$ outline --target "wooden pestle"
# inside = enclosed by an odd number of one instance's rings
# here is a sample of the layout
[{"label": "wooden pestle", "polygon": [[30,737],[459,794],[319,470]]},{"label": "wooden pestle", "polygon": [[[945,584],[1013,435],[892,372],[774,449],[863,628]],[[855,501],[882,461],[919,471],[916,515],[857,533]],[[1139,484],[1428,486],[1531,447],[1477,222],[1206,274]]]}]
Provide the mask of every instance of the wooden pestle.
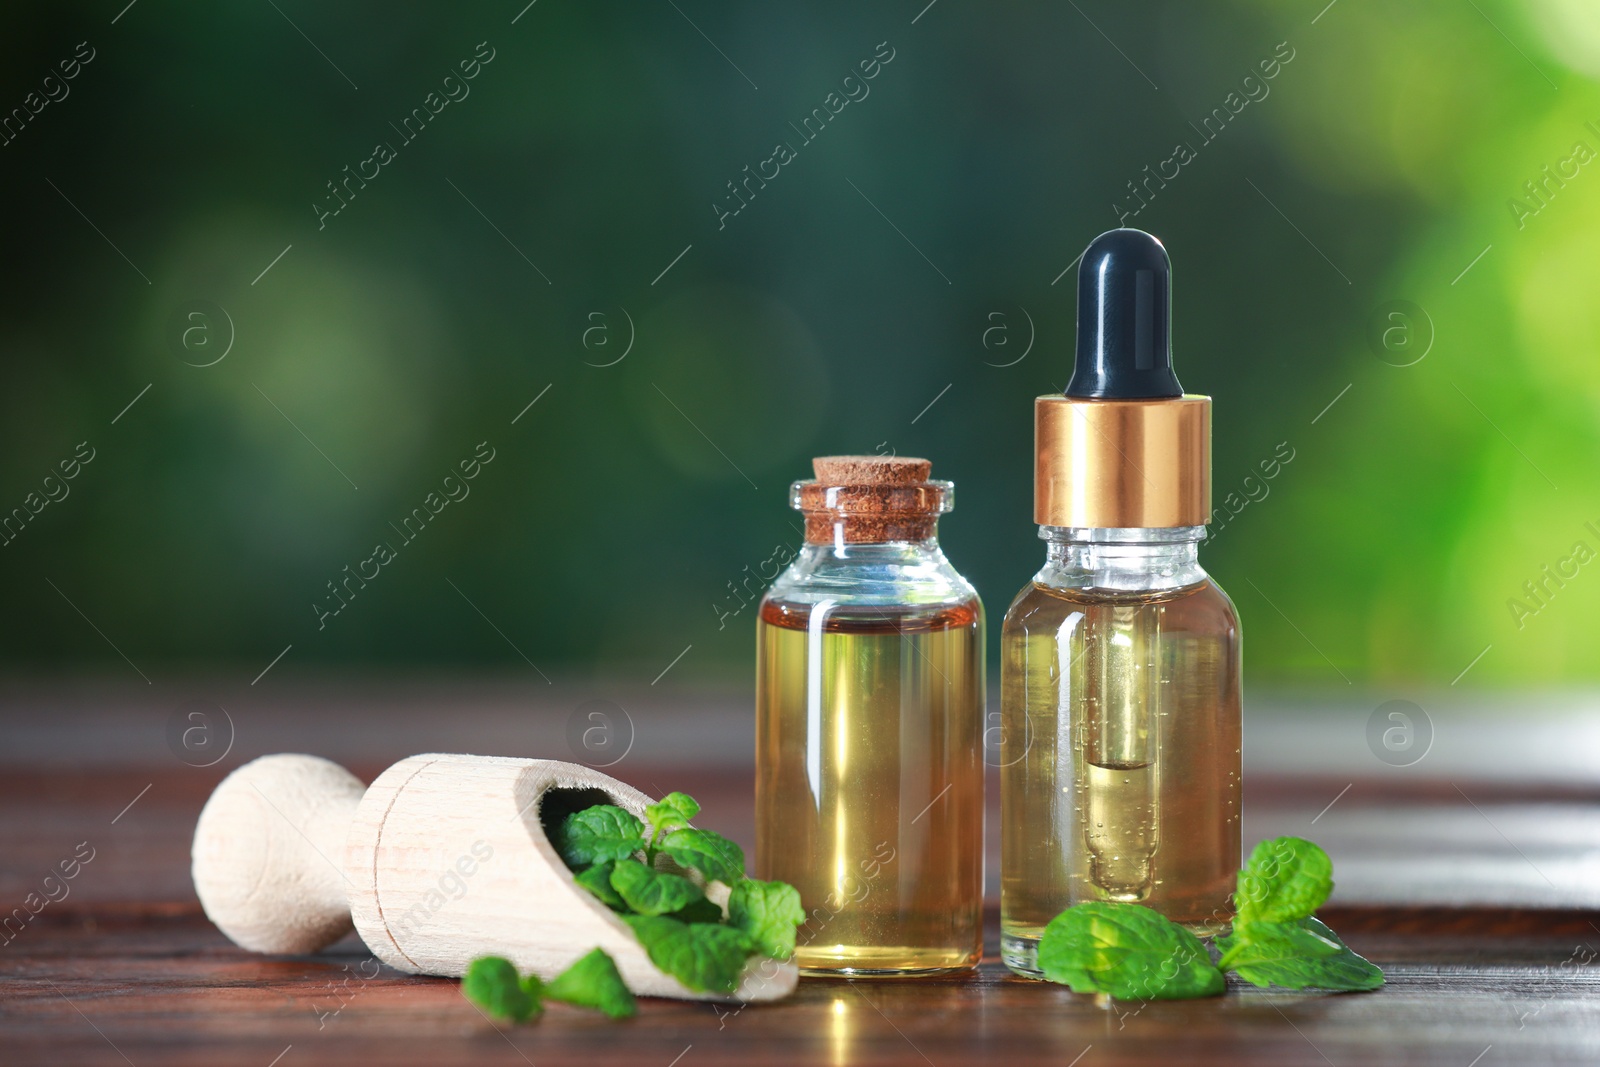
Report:
[{"label": "wooden pestle", "polygon": [[[610,954],[629,988],[636,994],[698,1000],[767,1001],[787,996],[798,982],[796,964],[754,956],[734,994],[696,993],[656,967],[626,924],[577,883],[547,836],[569,813],[600,802],[616,805],[642,818],[649,796],[609,776],[576,764],[547,760],[441,754],[414,755],[388,768],[368,788],[338,764],[306,754],[264,756],[236,769],[221,782],[200,813],[193,845],[191,871],[206,915],[238,946],[264,953],[309,953],[335,942],[354,926],[376,958],[404,972],[459,977],[476,956],[505,955],[521,970],[549,980],[596,946]],[[715,882],[705,888],[712,901],[724,906],[730,887]]]}]

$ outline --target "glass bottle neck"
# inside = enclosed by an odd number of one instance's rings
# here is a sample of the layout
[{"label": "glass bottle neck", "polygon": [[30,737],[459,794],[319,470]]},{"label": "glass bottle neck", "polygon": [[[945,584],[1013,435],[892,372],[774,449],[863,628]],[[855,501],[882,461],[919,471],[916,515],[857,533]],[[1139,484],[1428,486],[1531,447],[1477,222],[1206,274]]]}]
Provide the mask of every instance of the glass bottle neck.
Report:
[{"label": "glass bottle neck", "polygon": [[935,536],[918,541],[821,544],[804,544],[784,572],[775,579],[767,597],[795,603],[815,603],[825,600],[841,604],[943,604],[964,602],[977,596],[971,585],[954,570],[940,549]]},{"label": "glass bottle neck", "polygon": [[1064,589],[1151,592],[1182,589],[1207,580],[1207,574],[1198,562],[1198,545],[1205,535],[1205,527],[1088,529],[1040,526],[1039,537],[1047,542],[1047,562],[1034,579],[1041,585]]}]

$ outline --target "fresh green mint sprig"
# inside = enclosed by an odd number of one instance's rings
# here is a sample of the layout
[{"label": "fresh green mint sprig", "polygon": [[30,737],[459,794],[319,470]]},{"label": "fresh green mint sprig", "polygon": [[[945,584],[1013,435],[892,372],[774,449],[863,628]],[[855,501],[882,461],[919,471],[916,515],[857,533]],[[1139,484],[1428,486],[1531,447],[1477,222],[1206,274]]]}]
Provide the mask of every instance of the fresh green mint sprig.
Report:
[{"label": "fresh green mint sprig", "polygon": [[[743,849],[720,834],[690,825],[702,808],[693,798],[676,791],[645,808],[645,822],[614,804],[590,806],[565,818],[554,843],[579,884],[614,911],[629,925],[654,964],[693,991],[731,993],[737,986],[747,961],[755,953],[783,961],[794,953],[796,928],[806,920],[797,890],[786,883],[745,878]],[[700,883],[658,865],[665,856],[682,871],[698,871],[706,884],[721,882],[730,887],[727,911],[707,898]]]},{"label": "fresh green mint sprig", "polygon": [[1129,1000],[1182,999],[1220,994],[1226,989],[1224,973],[1231,970],[1255,986],[1346,991],[1375,989],[1385,981],[1380,969],[1352,951],[1312,913],[1326,901],[1333,886],[1331,860],[1319,846],[1300,838],[1282,837],[1260,843],[1239,875],[1232,932],[1216,941],[1221,956],[1216,962],[1194,934],[1149,908],[1132,903],[1092,902],[1071,906],[1049,923],[1038,947],[1038,963],[1045,976],[1080,993],[1102,993]]},{"label": "fresh green mint sprig", "polygon": [[1240,875],[1235,899],[1236,915],[1231,934],[1216,940],[1221,953],[1218,964],[1258,987],[1276,986],[1293,989],[1316,988],[1338,991],[1367,990],[1383,985],[1383,971],[1349,949],[1331,929],[1311,914],[1326,901],[1333,887],[1331,860],[1319,846],[1300,838],[1283,837],[1259,843]]},{"label": "fresh green mint sprig", "polygon": [[544,1000],[554,1000],[601,1011],[611,1019],[629,1018],[636,1013],[636,1002],[609,955],[598,947],[575,962],[549,983],[543,983],[536,975],[520,976],[511,961],[502,957],[486,956],[473,960],[462,979],[462,994],[492,1017],[520,1022],[542,1013]]}]

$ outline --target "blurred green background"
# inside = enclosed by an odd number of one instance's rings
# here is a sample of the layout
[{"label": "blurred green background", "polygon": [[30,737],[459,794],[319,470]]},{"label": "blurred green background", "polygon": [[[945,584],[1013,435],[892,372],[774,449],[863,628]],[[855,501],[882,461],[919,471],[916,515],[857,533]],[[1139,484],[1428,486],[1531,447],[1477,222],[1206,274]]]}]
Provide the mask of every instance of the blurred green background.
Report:
[{"label": "blurred green background", "polygon": [[[1588,0],[1003,4],[745,5],[688,0],[612,4],[320,5],[297,0],[8,5],[0,35],[3,148],[5,282],[0,287],[0,509],[20,508],[0,549],[8,610],[0,615],[4,668],[19,676],[100,669],[130,681],[211,670],[251,676],[292,643],[280,670],[458,668],[648,679],[686,648],[675,681],[749,676],[754,618],[731,591],[798,534],[785,489],[817,453],[926,454],[959,491],[941,540],[997,618],[1043,558],[1031,521],[1031,398],[1066,383],[1075,311],[1075,258],[1092,236],[1121,222],[1157,233],[1174,259],[1175,354],[1184,386],[1214,399],[1217,527],[1203,558],[1243,611],[1251,678],[1296,683],[1450,684],[1579,682],[1600,677],[1593,625],[1600,602],[1600,397],[1600,8]],[[394,531],[483,441],[494,457],[410,544]],[[795,154],[738,212],[728,184],[766,167],[780,141]],[[347,567],[379,573],[335,616],[329,587]],[[363,167],[381,141],[395,156],[335,201],[328,185]],[[832,117],[808,142],[800,124],[819,107]],[[382,540],[398,547],[389,564],[363,564]]]}]

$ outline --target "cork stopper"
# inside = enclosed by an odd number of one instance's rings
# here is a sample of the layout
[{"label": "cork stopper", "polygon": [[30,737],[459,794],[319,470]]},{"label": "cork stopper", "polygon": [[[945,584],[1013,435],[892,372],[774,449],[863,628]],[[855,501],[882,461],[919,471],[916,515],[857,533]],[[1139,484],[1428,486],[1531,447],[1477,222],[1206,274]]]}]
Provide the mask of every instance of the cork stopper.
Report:
[{"label": "cork stopper", "polygon": [[815,480],[795,482],[791,489],[791,504],[805,514],[807,544],[873,543],[926,540],[934,536],[938,516],[953,507],[953,484],[930,479],[931,462],[913,457],[846,455],[814,458]]},{"label": "cork stopper", "polygon": [[927,481],[931,473],[931,462],[922,458],[889,456],[846,455],[813,458],[813,468],[817,482],[833,485],[886,485],[901,486],[919,484]]}]

